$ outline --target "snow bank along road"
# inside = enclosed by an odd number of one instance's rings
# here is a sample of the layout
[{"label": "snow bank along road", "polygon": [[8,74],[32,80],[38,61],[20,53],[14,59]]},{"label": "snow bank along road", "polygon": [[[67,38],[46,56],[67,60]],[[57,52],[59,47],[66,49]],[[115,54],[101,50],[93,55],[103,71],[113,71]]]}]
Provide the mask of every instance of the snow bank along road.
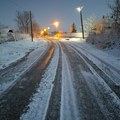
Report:
[{"label": "snow bank along road", "polygon": [[[0,120],[15,120],[19,119],[24,120],[119,120],[120,118],[120,75],[119,77],[120,70],[114,66],[111,65],[99,58],[99,57],[92,54],[85,48],[79,45],[67,42],[58,42],[53,41],[55,42],[51,42],[50,47],[46,51],[42,57],[38,58],[36,62],[32,65],[30,69],[20,76],[13,84],[8,87],[8,89],[1,93],[0,102]],[[13,75],[15,73],[9,72]],[[21,62],[16,65],[22,64]],[[9,79],[9,76],[5,77]]]}]

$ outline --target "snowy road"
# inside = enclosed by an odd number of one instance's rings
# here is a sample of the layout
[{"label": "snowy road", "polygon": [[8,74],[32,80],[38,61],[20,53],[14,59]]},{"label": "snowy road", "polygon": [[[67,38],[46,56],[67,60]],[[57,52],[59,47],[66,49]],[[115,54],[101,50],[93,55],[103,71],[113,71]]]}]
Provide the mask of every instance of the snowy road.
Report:
[{"label": "snowy road", "polygon": [[27,120],[119,120],[120,118],[120,69],[106,61],[102,59],[99,55],[97,56],[93,54],[86,48],[80,44],[79,45],[75,43],[69,42],[57,42],[52,43],[50,48],[46,54],[28,71],[19,80],[0,97],[0,120],[5,120],[3,119],[10,120],[16,119]]}]

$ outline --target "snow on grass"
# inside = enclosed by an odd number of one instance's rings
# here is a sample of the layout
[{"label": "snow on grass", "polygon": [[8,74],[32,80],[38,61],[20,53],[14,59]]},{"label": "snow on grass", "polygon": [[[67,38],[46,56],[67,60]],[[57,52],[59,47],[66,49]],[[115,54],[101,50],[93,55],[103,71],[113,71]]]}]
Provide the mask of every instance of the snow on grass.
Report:
[{"label": "snow on grass", "polygon": [[56,49],[53,57],[46,71],[45,70],[45,74],[44,74],[39,86],[38,90],[37,88],[37,93],[35,94],[34,95],[32,99],[32,101],[29,105],[28,107],[29,107],[28,111],[22,115],[20,119],[23,120],[44,120],[45,118],[45,117],[49,103],[50,98],[53,87],[53,81],[54,81],[57,69],[59,56],[59,50],[58,48],[60,47],[56,47]]},{"label": "snow on grass", "polygon": [[29,39],[25,39],[27,40],[22,40],[18,41],[14,42],[16,41],[10,42],[6,42],[2,44],[0,44],[0,69],[3,69],[8,66],[12,63],[17,61],[18,60],[22,58],[27,54],[33,50],[43,45],[45,42],[41,41],[43,40],[38,40],[37,42],[37,40],[33,42]]}]

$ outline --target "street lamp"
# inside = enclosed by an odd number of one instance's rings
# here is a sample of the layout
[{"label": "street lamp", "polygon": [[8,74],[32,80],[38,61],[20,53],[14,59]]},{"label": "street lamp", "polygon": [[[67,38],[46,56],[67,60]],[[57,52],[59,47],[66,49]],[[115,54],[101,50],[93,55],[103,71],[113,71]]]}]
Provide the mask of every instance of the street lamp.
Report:
[{"label": "street lamp", "polygon": [[57,31],[57,29],[60,23],[59,21],[55,21],[53,24],[56,28],[56,33]]},{"label": "street lamp", "polygon": [[83,6],[76,8],[79,13],[80,13],[80,17],[82,30],[82,36],[84,40],[84,30],[83,25],[82,12]]}]

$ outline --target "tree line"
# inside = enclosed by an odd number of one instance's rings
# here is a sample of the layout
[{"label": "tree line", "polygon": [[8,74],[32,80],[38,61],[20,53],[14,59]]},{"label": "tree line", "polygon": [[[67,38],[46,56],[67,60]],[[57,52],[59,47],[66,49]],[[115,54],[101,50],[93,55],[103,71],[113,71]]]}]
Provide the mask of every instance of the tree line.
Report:
[{"label": "tree line", "polygon": [[104,48],[112,48],[118,46],[116,47],[120,47],[120,0],[113,0],[112,2],[107,4],[109,9],[110,9],[110,11],[109,15],[105,16],[102,16],[101,19],[97,20],[91,18],[91,21],[89,18],[89,22],[87,21],[89,24],[92,23],[90,29],[89,33],[90,33],[86,40],[86,41],[91,43],[93,44],[97,44],[99,47]]},{"label": "tree line", "polygon": [[[21,11],[16,11],[15,21],[17,26],[18,32],[23,33],[30,34],[31,33],[30,24],[30,18],[31,20],[30,16],[30,12],[29,11],[25,11],[19,12]],[[40,32],[40,28],[37,22],[34,20],[33,15],[32,13],[31,18],[32,16],[32,22],[33,36],[35,37],[39,36]]]}]

